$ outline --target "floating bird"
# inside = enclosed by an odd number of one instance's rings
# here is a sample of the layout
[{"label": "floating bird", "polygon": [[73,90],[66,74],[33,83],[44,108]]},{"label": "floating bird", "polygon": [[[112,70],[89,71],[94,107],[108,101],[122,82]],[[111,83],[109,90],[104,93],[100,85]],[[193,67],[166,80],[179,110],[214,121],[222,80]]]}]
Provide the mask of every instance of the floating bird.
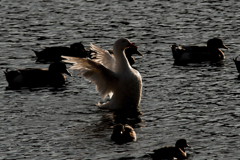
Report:
[{"label": "floating bird", "polygon": [[140,73],[136,70],[132,68],[128,61],[124,52],[126,48],[137,48],[137,46],[133,44],[126,38],[121,38],[115,42],[113,46],[113,50],[114,54],[111,55],[107,50],[103,50],[91,44],[91,50],[97,53],[96,55],[96,59],[92,60],[83,58],[81,58],[62,56],[68,60],[63,60],[66,62],[74,63],[74,66],[69,69],[78,69],[83,76],[88,79],[92,82],[96,84],[96,90],[101,93],[102,100],[108,95],[111,97],[110,101],[103,104],[98,103],[98,107],[113,110],[117,110],[126,109],[134,107],[134,108],[138,108],[140,103],[142,90],[142,79]]},{"label": "floating bird", "polygon": [[232,60],[234,61],[239,74],[238,77],[240,80],[240,61],[237,60],[238,56]]},{"label": "floating bird", "polygon": [[218,38],[214,38],[209,40],[208,39],[207,46],[185,46],[177,45],[175,44],[171,46],[172,51],[174,60],[175,60],[175,64],[179,64],[196,63],[207,61],[216,62],[218,62],[224,59],[225,57],[224,53],[218,48],[222,48],[229,49],[224,45],[222,40]]},{"label": "floating bird", "polygon": [[80,41],[79,43],[75,43],[71,45],[69,46],[71,47],[65,47],[61,46],[57,47],[47,47],[41,51],[38,52],[38,51],[33,50],[35,53],[37,57],[37,61],[49,61],[51,62],[56,61],[60,61],[62,60],[61,56],[63,55],[65,56],[82,57],[89,57],[89,50],[88,52]]},{"label": "floating bird", "polygon": [[50,63],[49,69],[33,68],[29,68],[21,69],[10,71],[9,72],[7,68],[4,72],[10,88],[15,88],[28,87],[32,88],[33,87],[41,87],[51,85],[49,86],[59,87],[65,84],[66,80],[65,76],[61,73],[66,73],[66,74],[71,76],[71,75],[68,71],[65,64],[61,62],[55,62],[51,64]]},{"label": "floating bird", "polygon": [[180,159],[186,159],[187,157],[186,150],[185,152],[185,147],[189,147],[189,145],[187,143],[186,139],[180,139],[176,142],[175,147],[167,146],[163,148],[158,149],[153,151],[154,152],[151,156],[153,159],[154,160],[167,159],[171,159],[175,158]]},{"label": "floating bird", "polygon": [[127,124],[123,125],[122,124],[118,124],[114,126],[114,128],[113,132],[111,136],[111,140],[116,142],[117,144],[121,144],[129,142],[136,141],[137,137],[135,132],[133,128]]}]

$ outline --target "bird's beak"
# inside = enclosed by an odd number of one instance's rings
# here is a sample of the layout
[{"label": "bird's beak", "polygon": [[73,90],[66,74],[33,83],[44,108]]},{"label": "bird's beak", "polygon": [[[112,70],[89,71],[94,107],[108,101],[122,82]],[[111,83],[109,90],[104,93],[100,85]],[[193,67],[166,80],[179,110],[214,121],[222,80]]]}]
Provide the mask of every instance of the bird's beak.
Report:
[{"label": "bird's beak", "polygon": [[66,69],[65,73],[70,76],[72,76],[70,72],[67,70]]},{"label": "bird's beak", "polygon": [[136,53],[139,55],[144,56],[138,49]]},{"label": "bird's beak", "polygon": [[130,48],[138,48],[137,45],[136,45],[132,43],[131,43],[127,46]]},{"label": "bird's beak", "polygon": [[227,47],[223,44],[222,44],[222,48],[224,48],[228,50],[230,49]]}]

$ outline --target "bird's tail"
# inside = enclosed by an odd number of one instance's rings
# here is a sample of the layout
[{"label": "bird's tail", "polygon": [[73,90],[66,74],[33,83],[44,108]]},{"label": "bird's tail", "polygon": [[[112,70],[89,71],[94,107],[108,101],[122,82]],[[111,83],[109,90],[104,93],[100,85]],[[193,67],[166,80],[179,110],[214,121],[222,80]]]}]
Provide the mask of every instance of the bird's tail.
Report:
[{"label": "bird's tail", "polygon": [[176,60],[181,58],[182,53],[180,52],[179,51],[179,46],[176,44],[172,44],[174,45],[170,46],[172,50],[173,58]]},{"label": "bird's tail", "polygon": [[35,56],[39,57],[39,52],[33,49],[31,50],[37,55]]}]

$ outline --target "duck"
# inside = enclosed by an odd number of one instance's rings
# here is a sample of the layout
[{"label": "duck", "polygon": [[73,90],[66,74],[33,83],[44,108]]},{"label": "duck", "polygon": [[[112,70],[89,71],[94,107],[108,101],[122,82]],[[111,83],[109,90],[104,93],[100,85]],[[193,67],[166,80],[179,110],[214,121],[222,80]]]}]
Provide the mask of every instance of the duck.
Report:
[{"label": "duck", "polygon": [[233,58],[233,60],[235,63],[238,73],[239,73],[238,78],[239,80],[240,78],[240,61],[237,60],[238,56],[235,58]]},{"label": "duck", "polygon": [[104,50],[92,44],[90,44],[92,50],[97,53],[96,55],[96,59],[83,58],[63,56],[62,57],[68,59],[63,61],[68,63],[72,63],[74,65],[69,69],[77,69],[81,75],[96,85],[96,90],[100,93],[103,100],[109,95],[110,101],[103,103],[98,102],[97,106],[102,109],[108,109],[112,111],[121,110],[125,110],[135,108],[139,108],[140,103],[141,99],[142,89],[142,78],[140,73],[136,69],[132,68],[126,57],[124,52],[126,48],[138,48],[135,44],[131,43],[127,38],[120,38],[114,43],[113,48],[113,53],[115,54],[111,54],[106,50]]},{"label": "duck", "polygon": [[42,87],[47,86],[60,87],[65,84],[66,80],[66,77],[61,73],[64,73],[70,76],[71,76],[70,72],[67,70],[66,65],[62,62],[54,62],[49,65],[49,69],[37,68],[27,68],[9,71],[8,67],[4,72],[8,83],[8,87],[15,89],[17,89],[23,87],[27,87],[31,88],[36,87]]},{"label": "duck", "polygon": [[127,124],[124,125],[120,123],[116,125],[115,124],[112,135],[111,136],[111,140],[118,144],[124,144],[122,143],[132,142],[137,140],[136,132],[134,130],[131,126]]},{"label": "duck", "polygon": [[218,62],[226,58],[224,54],[219,48],[229,49],[225,46],[223,42],[220,38],[212,38],[214,39],[209,39],[207,42],[207,46],[183,46],[175,44],[171,46],[169,47],[171,47],[174,60],[174,64],[179,64],[198,63],[207,61],[214,62]]},{"label": "duck", "polygon": [[84,46],[81,42],[77,42],[79,43],[74,43],[68,47],[61,46],[51,47],[47,47],[40,51],[33,50],[37,57],[37,61],[51,62],[56,61],[60,61],[62,60],[61,56],[63,55],[67,56],[82,57],[89,57],[90,52],[86,50]]},{"label": "duck", "polygon": [[189,147],[189,145],[187,143],[186,139],[180,139],[175,143],[175,147],[168,146],[158,149],[154,150],[153,152],[154,152],[151,156],[153,160],[167,159],[171,159],[175,158],[180,159],[187,159],[187,154],[185,150],[185,147]]}]

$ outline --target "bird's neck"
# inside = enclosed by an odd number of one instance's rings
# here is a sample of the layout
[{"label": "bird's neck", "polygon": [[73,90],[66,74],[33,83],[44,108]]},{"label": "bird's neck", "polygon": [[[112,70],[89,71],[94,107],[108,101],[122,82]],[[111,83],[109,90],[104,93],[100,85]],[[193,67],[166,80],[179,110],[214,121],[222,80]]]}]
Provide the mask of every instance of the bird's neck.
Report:
[{"label": "bird's neck", "polygon": [[184,147],[180,147],[180,148],[184,153],[185,151]]},{"label": "bird's neck", "polygon": [[115,69],[117,73],[119,73],[123,71],[125,71],[131,68],[131,67],[126,57],[124,49],[123,51],[119,50],[114,51],[116,50],[112,51],[114,52],[114,54],[116,61],[116,67]]}]

